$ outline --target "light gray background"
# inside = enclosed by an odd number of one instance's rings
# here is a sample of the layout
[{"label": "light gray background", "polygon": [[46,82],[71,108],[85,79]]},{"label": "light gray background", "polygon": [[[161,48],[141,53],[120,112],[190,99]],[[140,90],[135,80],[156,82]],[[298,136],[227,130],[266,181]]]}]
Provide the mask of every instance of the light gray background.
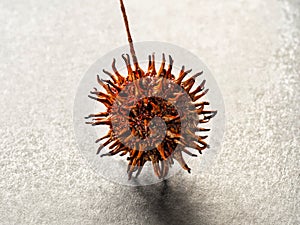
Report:
[{"label": "light gray background", "polygon": [[0,224],[205,224],[300,224],[300,208],[299,101],[299,72],[300,68],[299,31],[299,1],[252,0],[212,1],[189,0],[185,1],[131,0],[126,1],[134,39],[138,41],[153,40],[170,42],[188,49],[200,57],[212,71],[224,96],[227,124],[223,147],[212,169],[206,172],[188,174],[183,172],[170,179],[167,183],[138,188],[119,186],[103,179],[91,170],[80,155],[75,142],[72,123],[72,108],[77,86],[82,76],[93,62],[112,49],[126,43],[125,33],[117,0],[111,1],[56,0],[42,1],[0,0],[0,103],[0,138]]}]

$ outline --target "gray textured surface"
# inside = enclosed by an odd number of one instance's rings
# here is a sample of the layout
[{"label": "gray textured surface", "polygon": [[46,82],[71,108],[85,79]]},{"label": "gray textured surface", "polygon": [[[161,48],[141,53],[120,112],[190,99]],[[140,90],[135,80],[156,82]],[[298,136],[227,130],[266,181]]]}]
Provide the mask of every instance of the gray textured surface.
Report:
[{"label": "gray textured surface", "polygon": [[299,31],[300,1],[247,0],[233,1],[200,1],[196,0],[182,1],[146,1],[130,0],[127,4],[133,34],[136,41],[150,40],[167,41],[189,49],[201,58],[210,68],[219,84],[224,97],[227,115],[227,127],[222,149],[211,171],[190,174],[180,173],[166,182],[141,188],[123,187],[104,180],[90,169],[80,155],[75,143],[72,127],[72,109],[75,92],[80,79],[91,63],[113,48],[125,44],[126,39],[117,1],[36,1],[0,0],[0,93],[1,111],[0,144],[0,224],[295,224],[300,224],[300,206],[299,101],[299,72],[300,68]]}]

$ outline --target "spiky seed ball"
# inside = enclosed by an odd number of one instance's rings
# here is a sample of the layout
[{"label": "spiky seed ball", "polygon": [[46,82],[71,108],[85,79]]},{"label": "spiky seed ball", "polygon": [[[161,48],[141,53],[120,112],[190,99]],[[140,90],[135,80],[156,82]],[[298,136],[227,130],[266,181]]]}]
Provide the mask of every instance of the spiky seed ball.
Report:
[{"label": "spiky seed ball", "polygon": [[[128,74],[125,76],[121,75],[116,68],[114,59],[112,65],[113,73],[103,70],[111,79],[103,80],[97,76],[98,83],[104,88],[105,92],[101,92],[94,88],[89,97],[101,103],[107,108],[105,112],[100,112],[96,114],[90,114],[87,118],[93,118],[92,121],[86,122],[88,124],[104,126],[103,125],[109,126],[109,132],[104,136],[95,141],[98,142],[104,140],[106,141],[98,148],[97,155],[107,145],[111,151],[100,156],[110,155],[108,156],[119,154],[122,156],[127,155],[128,165],[127,173],[130,180],[133,173],[136,172],[136,178],[140,174],[145,163],[149,161],[152,162],[155,174],[160,178],[166,177],[170,168],[176,159],[182,167],[190,173],[190,169],[183,159],[182,151],[191,156],[197,156],[189,151],[186,147],[196,149],[201,155],[201,151],[208,147],[204,139],[208,136],[197,136],[196,132],[201,131],[205,132],[210,130],[203,128],[198,128],[198,123],[207,123],[210,119],[216,115],[217,111],[205,110],[205,106],[209,105],[209,102],[201,101],[197,101],[208,92],[208,88],[204,90],[205,80],[192,91],[195,82],[195,78],[202,74],[202,72],[196,74],[188,79],[184,80],[191,70],[185,70],[184,65],[176,78],[172,73],[173,59],[169,55],[169,64],[167,69],[165,69],[165,58],[164,53],[159,71],[156,73],[154,55],[149,56],[149,64],[148,69],[145,73],[139,66],[138,63],[133,64],[136,68],[132,69],[129,55],[121,55],[126,64]],[[160,98],[147,95],[149,88],[159,91],[165,89],[171,93],[169,99]],[[181,117],[172,103],[174,101],[189,112],[184,115],[186,118]],[[166,80],[172,84],[180,86],[185,93],[189,96],[189,101],[180,93],[166,83]],[[163,119],[163,123],[156,123],[154,128],[150,126],[151,122],[155,117]],[[167,130],[163,138],[154,134],[158,130]],[[181,127],[183,119],[193,122],[185,127]],[[145,98],[132,100],[138,97],[138,92],[144,92]],[[130,88],[125,92],[121,92],[135,82],[136,88]],[[196,119],[197,123],[194,123],[193,112],[201,117]],[[113,120],[118,121],[118,126],[113,126]],[[143,142],[135,141],[138,139],[143,140],[148,140]],[[129,123],[129,129],[126,128],[126,123]],[[129,104],[136,101],[136,105]],[[129,115],[125,109],[130,110]]]}]

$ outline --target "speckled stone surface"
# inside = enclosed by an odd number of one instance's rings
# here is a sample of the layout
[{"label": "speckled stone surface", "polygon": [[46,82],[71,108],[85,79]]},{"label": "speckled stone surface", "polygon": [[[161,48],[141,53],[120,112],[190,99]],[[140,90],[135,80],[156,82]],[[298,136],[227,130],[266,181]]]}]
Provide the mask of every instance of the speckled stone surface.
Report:
[{"label": "speckled stone surface", "polygon": [[226,130],[222,148],[212,167],[207,171],[189,174],[181,172],[164,183],[143,187],[125,187],[107,181],[93,171],[81,156],[74,137],[72,119],[73,102],[77,87],[82,76],[93,62],[113,48],[127,44],[118,1],[48,0],[42,1],[0,0],[0,123],[0,224],[153,224],[157,225],[174,224],[300,224],[300,114],[299,109],[300,95],[300,50],[299,46],[300,28],[300,1],[271,0],[205,1],[194,0],[180,1],[145,1],[131,0],[126,2],[134,40],[139,41],[150,40],[170,42],[186,48],[201,58],[211,70],[223,94],[226,110]]}]

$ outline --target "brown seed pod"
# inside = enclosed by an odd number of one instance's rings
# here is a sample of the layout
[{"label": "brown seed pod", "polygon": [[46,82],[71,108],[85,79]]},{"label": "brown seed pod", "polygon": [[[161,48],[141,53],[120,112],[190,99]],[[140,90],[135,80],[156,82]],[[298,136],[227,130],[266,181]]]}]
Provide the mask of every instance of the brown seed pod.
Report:
[{"label": "brown seed pod", "polygon": [[[109,147],[109,152],[100,156],[112,156],[118,154],[122,156],[127,155],[128,165],[127,171],[129,180],[135,171],[137,176],[140,174],[144,165],[147,161],[151,161],[155,173],[157,177],[162,178],[166,177],[171,166],[174,162],[174,158],[182,167],[190,173],[190,169],[183,158],[182,153],[183,152],[191,156],[197,156],[192,153],[186,148],[191,148],[197,150],[200,154],[205,149],[209,147],[205,141],[206,135],[202,136],[197,135],[196,132],[206,132],[210,129],[199,128],[197,124],[206,123],[216,115],[217,111],[207,110],[205,109],[209,102],[199,100],[209,91],[205,87],[205,79],[199,86],[194,87],[196,79],[202,72],[197,73],[186,79],[191,70],[185,70],[184,65],[177,76],[172,74],[173,60],[169,55],[169,63],[166,69],[166,62],[164,53],[162,56],[162,63],[157,71],[155,67],[155,58],[153,53],[149,58],[148,69],[144,71],[139,65],[133,45],[123,1],[120,0],[121,8],[126,28],[133,66],[132,68],[129,54],[122,55],[127,69],[127,75],[123,75],[119,73],[115,65],[115,59],[113,59],[112,66],[112,72],[103,71],[110,79],[104,80],[97,76],[97,80],[99,84],[106,92],[102,92],[94,88],[89,97],[101,103],[106,107],[106,111],[95,114],[90,114],[87,119],[91,118],[93,120],[85,123],[93,125],[109,126],[109,130],[106,135],[96,140],[96,142],[103,141],[97,152],[98,155],[105,146]],[[158,93],[167,93],[167,97],[161,98]],[[182,113],[178,112],[178,108],[184,108],[186,112]],[[155,97],[152,93],[156,93]]]}]

